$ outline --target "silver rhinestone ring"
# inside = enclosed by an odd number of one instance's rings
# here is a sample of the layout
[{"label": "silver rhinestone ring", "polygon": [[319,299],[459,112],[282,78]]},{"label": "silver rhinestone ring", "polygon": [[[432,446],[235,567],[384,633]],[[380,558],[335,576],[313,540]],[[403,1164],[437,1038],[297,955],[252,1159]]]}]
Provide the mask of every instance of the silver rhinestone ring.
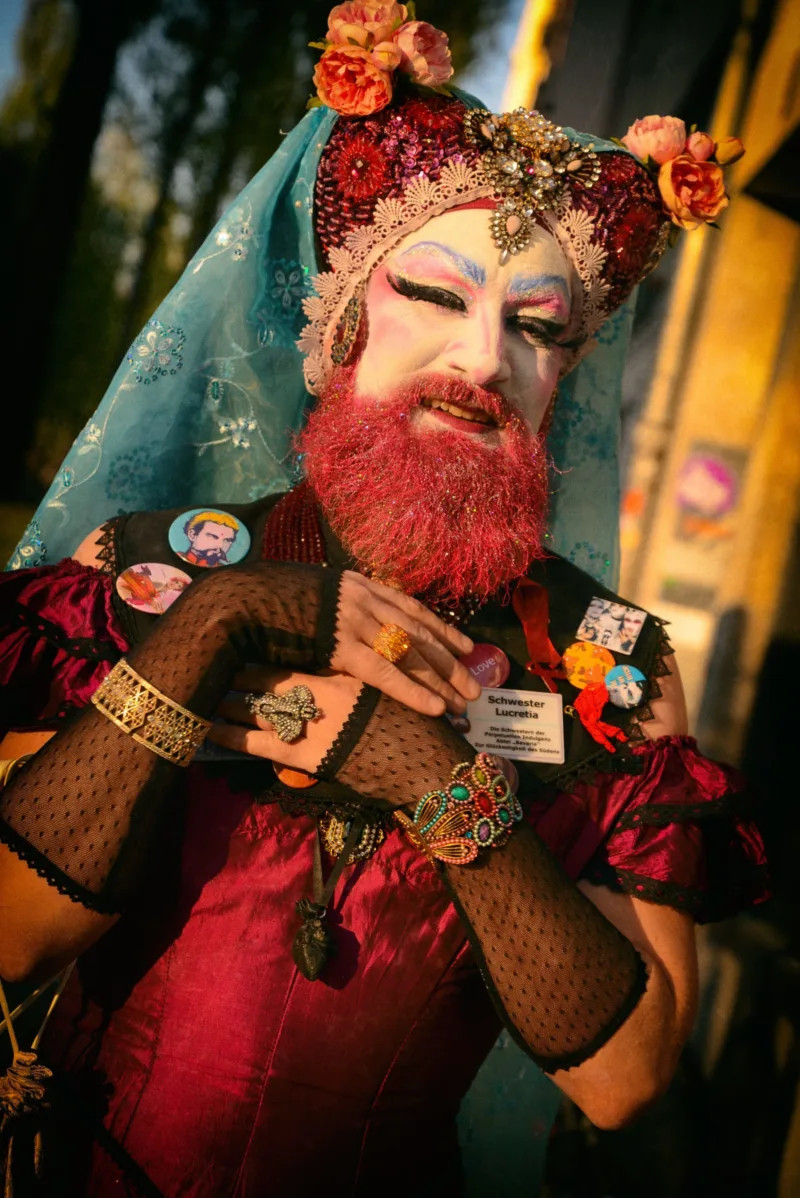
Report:
[{"label": "silver rhinestone ring", "polygon": [[306,685],[297,685],[281,695],[267,692],[261,694],[251,693],[246,695],[245,702],[249,711],[255,716],[272,725],[279,739],[287,743],[292,743],[303,735],[306,723],[319,717],[322,713],[316,705],[311,691]]}]

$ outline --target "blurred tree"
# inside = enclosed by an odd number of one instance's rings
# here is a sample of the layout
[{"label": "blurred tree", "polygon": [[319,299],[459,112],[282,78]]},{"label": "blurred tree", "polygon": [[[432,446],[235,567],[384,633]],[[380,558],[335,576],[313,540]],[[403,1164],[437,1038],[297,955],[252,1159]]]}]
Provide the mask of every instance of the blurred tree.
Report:
[{"label": "blurred tree", "polygon": [[[332,0],[306,0],[300,5],[263,4],[262,0],[116,0],[112,7],[99,0],[77,0],[72,4],[74,52],[52,108],[52,134],[40,156],[25,234],[33,229],[35,211],[47,235],[32,254],[21,248],[16,261],[17,348],[28,356],[26,410],[15,413],[13,435],[27,456],[29,489],[38,491],[49,481],[64,449],[94,409],[127,345],[171,286],[226,204],[278,146],[282,134],[300,119],[310,93],[314,57],[306,43],[323,35]],[[426,0],[421,16],[449,32],[455,67],[464,68],[480,35],[503,14],[510,0]],[[40,8],[62,9],[66,0],[29,0],[23,36]],[[10,471],[3,484],[9,498],[20,495],[21,475]],[[65,122],[71,121],[77,161],[64,162],[74,148]],[[102,52],[96,68],[88,62],[93,44]]]},{"label": "blurred tree", "polygon": [[[63,275],[86,187],[94,145],[99,133],[120,47],[137,23],[146,18],[155,0],[72,0],[69,10],[73,25],[72,52],[55,97],[46,105],[48,68],[46,48],[56,41],[64,18],[64,5],[48,0],[30,0],[19,40],[23,78],[15,91],[19,100],[31,97],[31,108],[38,118],[27,139],[35,153],[45,120],[50,131],[26,178],[20,178],[17,228],[8,259],[11,286],[3,289],[13,297],[10,321],[15,352],[25,364],[28,402],[9,408],[7,429],[17,446],[28,444],[47,355],[44,351],[52,331]],[[20,492],[23,455],[14,454],[0,478],[0,498],[17,498]],[[20,125],[13,108],[2,116],[12,121],[19,137]],[[59,63],[57,54],[51,81],[54,86]]]}]

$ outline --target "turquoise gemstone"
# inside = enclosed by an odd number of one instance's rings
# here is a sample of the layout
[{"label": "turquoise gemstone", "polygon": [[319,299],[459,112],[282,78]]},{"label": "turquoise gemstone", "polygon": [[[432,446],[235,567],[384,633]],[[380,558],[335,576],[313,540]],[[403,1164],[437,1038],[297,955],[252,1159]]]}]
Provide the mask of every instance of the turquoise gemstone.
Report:
[{"label": "turquoise gemstone", "polygon": [[470,792],[468,788],[459,784],[451,786],[451,793],[452,797],[459,801],[464,801],[468,799],[470,795]]}]

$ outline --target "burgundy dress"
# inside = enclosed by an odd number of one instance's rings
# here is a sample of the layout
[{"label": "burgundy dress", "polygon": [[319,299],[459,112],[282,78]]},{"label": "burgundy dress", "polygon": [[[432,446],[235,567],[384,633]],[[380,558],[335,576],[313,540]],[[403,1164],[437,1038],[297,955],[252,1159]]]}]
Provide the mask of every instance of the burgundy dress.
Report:
[{"label": "burgundy dress", "polygon": [[[125,918],[81,960],[78,978],[57,1007],[42,1054],[100,1095],[106,1130],[167,1198],[216,1198],[220,1195],[458,1195],[461,1188],[455,1121],[458,1105],[501,1029],[454,910],[434,870],[398,831],[368,860],[346,870],[331,913],[338,950],[319,981],[309,982],[294,969],[290,946],[299,922],[293,904],[311,891],[313,821],[235,790],[218,769],[196,764],[187,772],[180,835],[154,874],[144,911]],[[721,917],[767,897],[762,841],[752,823],[738,812],[743,780],[734,770],[703,758],[690,737],[663,737],[633,750],[645,759],[642,775],[601,775],[531,809],[528,817],[574,879],[583,876],[690,912],[698,920]],[[110,601],[113,579],[91,568],[65,562],[1,577],[0,588],[5,634],[0,644],[0,681],[6,689],[5,729],[53,728],[87,698],[126,646]],[[138,1191],[102,1146],[88,1144],[86,1193],[95,1198]]]}]

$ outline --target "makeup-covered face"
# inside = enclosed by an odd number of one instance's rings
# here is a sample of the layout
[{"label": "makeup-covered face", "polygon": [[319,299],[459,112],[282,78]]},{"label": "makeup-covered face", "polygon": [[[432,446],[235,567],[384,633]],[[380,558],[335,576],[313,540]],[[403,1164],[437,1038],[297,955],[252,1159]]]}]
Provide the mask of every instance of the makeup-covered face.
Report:
[{"label": "makeup-covered face", "polygon": [[[355,396],[389,400],[400,390],[414,390],[420,398],[416,420],[420,429],[448,428],[482,437],[488,445],[502,442],[502,426],[512,410],[522,416],[533,431],[538,430],[560,374],[569,342],[572,306],[572,272],[557,242],[542,229],[525,250],[501,265],[498,250],[491,237],[487,210],[452,211],[434,218],[403,240],[370,277],[366,298],[368,336],[355,374]],[[471,388],[495,394],[500,403],[482,403],[480,395],[470,398]]]}]

